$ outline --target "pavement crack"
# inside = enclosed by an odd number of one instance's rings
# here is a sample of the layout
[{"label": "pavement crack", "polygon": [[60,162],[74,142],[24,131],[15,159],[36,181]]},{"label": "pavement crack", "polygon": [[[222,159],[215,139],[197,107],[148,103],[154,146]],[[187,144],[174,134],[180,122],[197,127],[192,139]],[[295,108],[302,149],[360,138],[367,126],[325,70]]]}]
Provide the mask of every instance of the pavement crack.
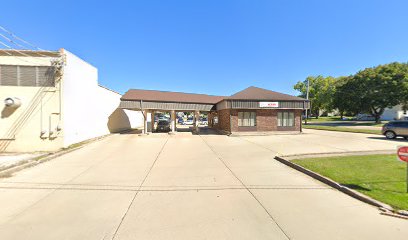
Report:
[{"label": "pavement crack", "polygon": [[272,221],[273,221],[280,230],[286,237],[286,238],[290,240],[291,239],[289,236],[280,225],[272,215],[267,209],[255,195],[247,185],[236,175],[228,165],[222,158],[213,148],[201,135],[199,135],[200,137],[207,146],[215,155],[222,163],[231,173],[241,184],[244,188],[244,189],[248,191],[251,195],[258,203],[263,209],[267,214]]},{"label": "pavement crack", "polygon": [[156,157],[142,181],[142,182],[136,191],[129,205],[121,219],[111,239],[113,240],[115,239],[120,228],[121,227],[124,220],[128,213],[134,202],[144,183],[149,175],[155,164],[159,158],[165,147],[169,139],[169,137],[167,137],[165,143],[164,143]]},{"label": "pavement crack", "polygon": [[[33,203],[28,206],[19,212],[11,216],[10,219],[6,222],[9,222],[15,219],[20,216],[27,211],[27,210],[40,203],[59,190],[63,189],[63,184],[68,184],[73,181],[86,172],[97,165],[107,160],[116,153],[113,151],[105,157],[85,169],[78,174],[73,177],[69,180],[62,184],[57,184],[56,187],[45,189],[47,188],[42,188],[45,190],[52,190]],[[28,189],[33,189],[31,188],[25,188]]]}]

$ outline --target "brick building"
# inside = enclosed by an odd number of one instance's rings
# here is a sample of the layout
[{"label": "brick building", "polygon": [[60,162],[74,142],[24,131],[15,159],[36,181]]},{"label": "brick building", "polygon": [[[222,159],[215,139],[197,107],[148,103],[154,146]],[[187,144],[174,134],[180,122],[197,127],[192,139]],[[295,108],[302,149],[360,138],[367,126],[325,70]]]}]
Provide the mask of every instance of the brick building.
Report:
[{"label": "brick building", "polygon": [[271,131],[301,131],[301,118],[303,110],[307,108],[310,104],[305,99],[264,89],[255,87],[250,87],[229,97],[226,97],[221,101],[216,104],[215,110],[210,112],[209,117],[209,126],[227,132],[258,131],[264,132]]},{"label": "brick building", "polygon": [[122,96],[121,101],[120,108],[142,111],[145,119],[144,130],[146,133],[152,131],[152,120],[156,111],[166,111],[171,113],[171,132],[177,131],[175,124],[176,113],[182,111],[190,111],[195,113],[194,130],[199,131],[197,120],[202,112],[208,113],[208,126],[229,133],[247,131],[247,132],[290,131],[301,131],[301,118],[303,110],[309,107],[309,102],[305,99],[256,87],[250,87],[228,97],[186,93],[145,90],[130,90]]}]

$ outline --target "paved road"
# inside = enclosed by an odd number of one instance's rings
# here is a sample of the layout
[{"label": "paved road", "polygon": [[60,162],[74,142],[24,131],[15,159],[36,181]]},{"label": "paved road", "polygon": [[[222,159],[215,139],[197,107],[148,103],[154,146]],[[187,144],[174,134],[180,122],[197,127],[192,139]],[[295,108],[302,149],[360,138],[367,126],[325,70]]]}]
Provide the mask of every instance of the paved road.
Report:
[{"label": "paved road", "polygon": [[394,149],[400,142],[391,142],[373,138],[378,136],[357,134],[337,135],[330,132],[309,130],[303,135],[285,135],[261,137],[230,137],[215,135],[204,135],[200,136],[183,133],[173,136],[158,134],[142,137],[135,135],[115,135],[48,162],[20,172],[14,176],[0,181],[0,239],[60,239],[234,239],[405,239],[408,234],[408,221],[380,215],[377,209],[330,188],[274,160],[276,152],[288,154],[306,152],[315,151],[337,151],[373,149],[380,150]]}]

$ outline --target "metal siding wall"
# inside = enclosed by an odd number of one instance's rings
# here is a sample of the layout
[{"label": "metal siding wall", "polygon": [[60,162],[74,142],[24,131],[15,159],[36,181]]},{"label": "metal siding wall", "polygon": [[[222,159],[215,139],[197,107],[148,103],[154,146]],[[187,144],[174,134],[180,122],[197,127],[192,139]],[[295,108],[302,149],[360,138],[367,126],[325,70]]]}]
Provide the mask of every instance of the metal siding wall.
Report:
[{"label": "metal siding wall", "polygon": [[17,66],[2,66],[1,72],[2,84],[4,86],[18,86],[17,79]]},{"label": "metal siding wall", "polygon": [[277,108],[263,108],[259,107],[259,102],[263,102],[261,101],[231,101],[231,108],[236,109],[304,109],[304,105],[305,106],[303,101],[296,102],[294,101],[279,101],[279,107]]},{"label": "metal siding wall", "polygon": [[191,111],[195,110],[200,111],[210,111],[213,106],[212,104],[206,104],[184,103],[180,103],[158,102],[151,102],[143,101],[143,105],[142,108],[141,108],[140,103],[140,101],[130,101],[122,100],[119,107],[121,108],[132,109],[145,109],[150,110],[150,109],[157,110],[180,110]]},{"label": "metal siding wall", "polygon": [[52,67],[38,67],[38,79],[37,81],[39,86],[46,86],[48,87],[55,86],[54,72],[54,68]]},{"label": "metal siding wall", "polygon": [[[308,107],[309,103],[301,101],[297,102],[283,102],[279,102],[279,108],[259,108],[259,101],[227,101],[225,100],[217,104],[217,110],[228,109],[226,108],[239,109],[304,109],[304,107]],[[183,110],[190,111],[188,110],[210,111],[214,105],[210,104],[183,103],[156,102],[143,101],[143,109],[171,110]],[[122,100],[120,104],[120,108],[131,109],[141,109],[140,101],[130,101]]]},{"label": "metal siding wall", "polygon": [[20,69],[19,80],[19,86],[36,86],[36,69],[35,67],[25,66],[20,66],[19,69]]},{"label": "metal siding wall", "polygon": [[33,87],[37,86],[42,87],[54,87],[55,85],[54,67],[45,66],[38,66],[40,67],[32,66],[26,66],[6,65],[2,65],[0,68],[0,80],[1,78],[0,85],[3,86],[29,86]]}]

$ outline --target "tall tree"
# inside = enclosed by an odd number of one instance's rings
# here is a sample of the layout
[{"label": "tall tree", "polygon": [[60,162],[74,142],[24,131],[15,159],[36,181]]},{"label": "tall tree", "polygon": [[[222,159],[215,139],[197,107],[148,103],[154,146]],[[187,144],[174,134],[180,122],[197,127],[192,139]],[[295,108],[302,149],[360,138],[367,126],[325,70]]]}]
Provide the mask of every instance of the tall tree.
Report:
[{"label": "tall tree", "polygon": [[311,76],[307,77],[304,81],[299,81],[294,87],[294,89],[300,92],[300,97],[306,98],[307,87],[307,83],[309,80],[309,98],[311,102],[311,113],[319,117],[320,110],[329,111],[333,111],[333,97],[335,90],[335,84],[336,79],[333,77],[324,77],[320,75],[318,76]]},{"label": "tall tree", "polygon": [[336,88],[335,92],[333,95],[333,108],[338,110],[342,118],[346,112],[355,115],[365,110],[364,109],[361,97],[360,92],[363,91],[362,87],[358,85],[355,81],[354,82],[351,75],[347,77],[341,77],[337,78],[337,80],[335,84]]},{"label": "tall tree", "polygon": [[344,85],[345,89],[341,89],[344,93],[345,90],[352,91],[351,100],[358,108],[373,115],[376,122],[380,122],[380,118],[386,108],[391,107],[407,102],[408,98],[408,63],[399,63],[395,62],[389,64],[381,65],[371,68],[367,68],[357,73]]}]

